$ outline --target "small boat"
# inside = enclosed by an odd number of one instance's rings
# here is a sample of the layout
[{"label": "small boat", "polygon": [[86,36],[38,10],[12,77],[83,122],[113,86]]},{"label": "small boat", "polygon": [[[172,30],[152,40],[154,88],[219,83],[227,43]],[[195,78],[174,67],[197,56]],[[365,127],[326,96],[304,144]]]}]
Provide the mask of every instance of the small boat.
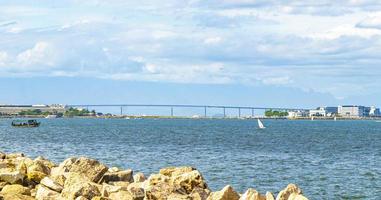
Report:
[{"label": "small boat", "polygon": [[266,128],[260,119],[258,117],[257,122],[258,120],[258,125],[259,129],[265,129]]},{"label": "small boat", "polygon": [[53,118],[57,118],[57,115],[48,115],[44,118],[50,119]]},{"label": "small boat", "polygon": [[25,128],[32,127],[38,127],[40,124],[40,122],[38,122],[35,120],[28,120],[26,121],[12,121],[12,124],[10,124],[14,127],[27,127]]},{"label": "small boat", "polygon": [[335,115],[334,120],[335,121],[337,121],[337,117]]}]

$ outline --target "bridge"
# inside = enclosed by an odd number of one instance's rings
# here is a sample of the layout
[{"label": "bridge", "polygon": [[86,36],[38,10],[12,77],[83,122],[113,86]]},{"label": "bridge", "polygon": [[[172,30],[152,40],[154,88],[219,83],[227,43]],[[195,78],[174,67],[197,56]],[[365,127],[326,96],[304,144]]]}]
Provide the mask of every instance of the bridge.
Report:
[{"label": "bridge", "polygon": [[310,109],[300,108],[292,108],[270,107],[261,107],[241,106],[237,106],[215,105],[196,105],[162,104],[74,104],[72,105],[66,105],[69,107],[81,107],[85,108],[94,107],[110,107],[119,108],[120,110],[120,115],[124,115],[124,109],[128,108],[129,107],[145,107],[150,108],[148,107],[154,108],[152,107],[161,108],[168,108],[170,111],[170,116],[173,117],[174,115],[174,109],[177,108],[200,108],[204,109],[204,117],[207,117],[207,109],[222,109],[223,115],[223,117],[226,117],[226,109],[236,109],[238,112],[238,117],[241,117],[241,111],[244,110],[250,110],[251,112],[251,116],[254,117],[255,111],[261,110],[264,111],[268,110],[289,111],[306,111]]}]

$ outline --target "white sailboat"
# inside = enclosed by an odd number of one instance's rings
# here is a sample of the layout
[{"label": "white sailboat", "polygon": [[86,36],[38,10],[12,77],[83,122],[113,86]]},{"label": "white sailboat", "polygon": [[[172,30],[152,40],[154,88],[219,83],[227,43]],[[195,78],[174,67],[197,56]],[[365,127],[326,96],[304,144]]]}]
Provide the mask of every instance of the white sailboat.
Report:
[{"label": "white sailboat", "polygon": [[337,117],[335,115],[334,120],[335,121],[337,121]]},{"label": "white sailboat", "polygon": [[266,128],[259,118],[257,119],[258,123],[258,127],[261,129],[265,129]]}]

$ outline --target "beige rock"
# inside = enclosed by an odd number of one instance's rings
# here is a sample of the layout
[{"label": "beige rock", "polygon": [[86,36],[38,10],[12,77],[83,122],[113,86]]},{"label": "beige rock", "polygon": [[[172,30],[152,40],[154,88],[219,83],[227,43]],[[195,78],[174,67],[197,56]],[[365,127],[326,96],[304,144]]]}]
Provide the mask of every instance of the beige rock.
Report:
[{"label": "beige rock", "polygon": [[288,200],[309,200],[307,198],[300,194],[292,193],[288,198]]},{"label": "beige rock", "polygon": [[5,159],[6,158],[6,154],[2,152],[0,152],[0,159]]},{"label": "beige rock", "polygon": [[147,181],[147,186],[153,186],[157,184],[162,182],[166,182],[166,183],[170,181],[169,177],[161,174],[154,174],[150,175]]},{"label": "beige rock", "polygon": [[194,170],[189,172],[189,171],[182,173],[172,173],[171,179],[171,183],[177,188],[181,188],[185,190],[187,194],[191,193],[192,192],[194,188],[198,187],[199,188],[206,189],[208,188],[206,183],[200,172],[196,170]]},{"label": "beige rock", "polygon": [[73,172],[82,174],[82,175],[87,177],[90,181],[94,182],[98,182],[102,177],[108,170],[108,168],[107,167],[96,160],[82,157],[78,159],[71,165],[69,172]]},{"label": "beige rock", "polygon": [[166,176],[171,177],[171,176],[175,176],[195,170],[195,168],[186,166],[182,166],[184,167],[169,167],[161,169],[159,173]]},{"label": "beige rock", "polygon": [[13,171],[15,172],[6,172],[0,173],[0,181],[11,183],[11,184],[20,183],[23,181],[24,177],[25,176],[21,173],[17,171]]},{"label": "beige rock", "polygon": [[13,184],[15,185],[9,185],[3,186],[5,187],[1,190],[1,194],[15,194],[28,195],[32,194],[30,193],[30,189],[21,185],[17,184]]},{"label": "beige rock", "polygon": [[174,192],[175,189],[167,182],[159,182],[153,185],[148,185],[145,189],[145,200],[150,200],[167,199],[167,198],[170,194]]},{"label": "beige rock", "polygon": [[288,197],[293,193],[298,194],[302,194],[302,192],[300,188],[294,184],[289,184],[284,190],[280,191],[276,199],[277,200],[288,200]]},{"label": "beige rock", "polygon": [[11,153],[6,155],[6,159],[11,159],[21,157],[23,157],[26,156],[22,153]]},{"label": "beige rock", "polygon": [[70,172],[64,184],[64,188],[61,193],[62,197],[68,200],[71,200],[76,198],[80,196],[83,196],[89,199],[90,199],[96,196],[101,196],[100,189],[102,186],[89,181],[88,177],[84,176],[83,175],[83,174],[78,173]]},{"label": "beige rock", "polygon": [[204,189],[196,187],[191,193],[190,196],[191,196],[193,200],[206,200],[210,194],[211,193],[209,189]]},{"label": "beige rock", "polygon": [[133,177],[135,183],[144,182],[146,179],[143,173],[139,172],[140,173],[136,173]]},{"label": "beige rock", "polygon": [[112,167],[108,169],[108,172],[112,172],[110,173],[115,172],[121,171],[120,170],[120,169],[116,167]]},{"label": "beige rock", "polygon": [[112,193],[109,195],[109,198],[113,200],[134,200],[132,196],[128,191],[120,190],[119,191]]},{"label": "beige rock", "polygon": [[133,187],[133,183],[131,187],[130,185],[128,188],[128,192],[129,191],[134,200],[143,200],[145,195],[144,189],[140,187]]},{"label": "beige rock", "polygon": [[62,185],[63,186],[65,182],[66,178],[64,175],[58,175],[56,176],[50,176],[51,179],[58,184]]},{"label": "beige rock", "polygon": [[98,196],[94,197],[90,200],[110,200],[110,198]]},{"label": "beige rock", "polygon": [[80,196],[75,199],[76,200],[88,200],[88,199],[82,196]]},{"label": "beige rock", "polygon": [[37,183],[40,183],[41,180],[47,176],[48,175],[44,173],[39,171],[28,171],[27,176],[28,179]]},{"label": "beige rock", "polygon": [[104,183],[103,182],[101,192],[101,196],[103,196],[107,197],[112,193],[117,192],[121,190],[123,190],[127,191],[127,187],[124,187],[111,185]]},{"label": "beige rock", "polygon": [[56,165],[56,164],[47,159],[43,158],[45,157],[40,156],[38,157],[33,161],[35,162],[39,162],[44,163],[42,164],[50,169],[57,166]]},{"label": "beige rock", "polygon": [[192,197],[189,196],[184,194],[175,193],[171,193],[167,198],[167,200],[193,200]]},{"label": "beige rock", "polygon": [[270,192],[266,192],[266,200],[275,200],[274,195]]},{"label": "beige rock", "polygon": [[259,192],[254,189],[251,188],[247,190],[240,198],[240,200],[266,200],[266,197],[261,195],[260,194]]},{"label": "beige rock", "polygon": [[3,194],[5,195],[0,195],[0,199],[3,200],[34,200],[36,199],[32,197],[27,195],[13,194]]},{"label": "beige rock", "polygon": [[226,185],[221,191],[213,192],[210,195],[207,199],[210,200],[239,200],[240,197],[238,193],[234,191],[234,190],[230,185]]},{"label": "beige rock", "polygon": [[4,187],[5,186],[10,184],[6,182],[5,182],[0,182],[0,192]]},{"label": "beige rock", "polygon": [[41,185],[45,186],[50,189],[57,192],[61,192],[63,190],[63,186],[60,184],[56,182],[52,179],[48,177],[46,177],[42,179],[40,183]]},{"label": "beige rock", "polygon": [[58,167],[53,167],[51,170],[51,176],[57,176],[64,175],[65,172],[69,172],[69,169],[70,171],[72,164],[78,159],[76,158],[68,158],[58,165]]},{"label": "beige rock", "polygon": [[38,200],[54,199],[58,199],[60,195],[61,194],[57,192],[52,190],[51,189],[46,187],[42,185],[38,185],[37,188],[36,194],[35,198]]},{"label": "beige rock", "polygon": [[127,187],[131,184],[132,184],[134,183],[119,181],[115,182],[109,182],[108,184],[116,186]]},{"label": "beige rock", "polygon": [[105,183],[121,181],[126,182],[133,182],[133,175],[132,177],[133,171],[131,169],[127,170],[114,172],[106,172],[103,176],[101,180],[101,183],[105,182]]}]

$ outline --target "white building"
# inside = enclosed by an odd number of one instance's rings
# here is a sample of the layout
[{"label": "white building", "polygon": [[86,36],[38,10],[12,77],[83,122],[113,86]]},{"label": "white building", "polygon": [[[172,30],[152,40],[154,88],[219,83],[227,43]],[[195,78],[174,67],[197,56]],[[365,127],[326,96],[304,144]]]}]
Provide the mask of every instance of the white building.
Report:
[{"label": "white building", "polygon": [[311,117],[315,116],[320,117],[318,116],[325,117],[330,117],[335,116],[338,112],[338,107],[318,107],[317,109],[311,110],[309,112],[309,116]]},{"label": "white building", "polygon": [[289,111],[288,114],[288,116],[286,117],[291,118],[306,117],[308,116],[308,112],[304,111]]},{"label": "white building", "polygon": [[369,116],[373,117],[377,117],[381,116],[381,114],[380,109],[375,107],[376,106],[372,106],[370,107]]},{"label": "white building", "polygon": [[369,116],[370,107],[369,109],[369,107],[353,105],[343,105],[338,107],[338,112],[340,116],[345,117],[364,117]]}]

